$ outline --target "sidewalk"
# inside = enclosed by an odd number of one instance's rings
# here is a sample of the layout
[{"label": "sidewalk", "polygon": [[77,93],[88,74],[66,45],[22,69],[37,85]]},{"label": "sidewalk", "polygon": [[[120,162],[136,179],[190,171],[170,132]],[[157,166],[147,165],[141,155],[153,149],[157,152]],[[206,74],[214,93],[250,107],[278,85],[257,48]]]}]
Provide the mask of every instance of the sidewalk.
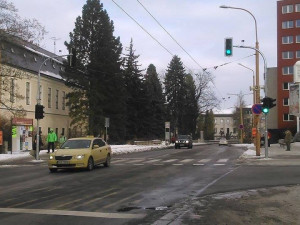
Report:
[{"label": "sidewalk", "polygon": [[300,142],[296,142],[291,144],[291,151],[286,151],[286,147],[282,147],[281,148],[279,144],[271,144],[271,145],[268,149],[268,158],[265,157],[265,148],[261,146],[260,152],[260,156],[256,156],[256,152],[255,147],[254,145],[248,146],[248,150],[240,157],[240,162],[242,163],[260,165],[300,165]]}]

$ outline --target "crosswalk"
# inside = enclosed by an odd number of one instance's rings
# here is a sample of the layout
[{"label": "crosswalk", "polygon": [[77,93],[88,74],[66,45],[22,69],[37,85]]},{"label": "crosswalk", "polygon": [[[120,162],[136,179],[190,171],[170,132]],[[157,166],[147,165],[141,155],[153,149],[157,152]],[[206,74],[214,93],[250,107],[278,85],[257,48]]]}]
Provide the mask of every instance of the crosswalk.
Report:
[{"label": "crosswalk", "polygon": [[208,158],[204,159],[177,159],[173,158],[169,159],[163,159],[143,158],[114,158],[110,164],[118,166],[127,165],[141,166],[146,165],[161,166],[165,165],[182,166],[187,165],[200,166],[204,166],[209,164],[211,165],[218,166],[222,166],[227,165],[227,164],[229,160],[228,158],[216,159],[212,159]]}]

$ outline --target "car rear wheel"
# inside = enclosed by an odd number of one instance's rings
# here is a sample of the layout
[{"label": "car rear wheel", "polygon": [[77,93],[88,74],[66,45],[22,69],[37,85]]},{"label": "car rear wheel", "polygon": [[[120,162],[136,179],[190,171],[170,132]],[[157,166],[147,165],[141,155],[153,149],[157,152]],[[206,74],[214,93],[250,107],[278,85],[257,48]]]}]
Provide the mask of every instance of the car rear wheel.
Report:
[{"label": "car rear wheel", "polygon": [[93,158],[90,157],[88,161],[87,170],[89,171],[93,170],[94,166],[94,163]]},{"label": "car rear wheel", "polygon": [[105,167],[109,167],[110,165],[111,158],[109,154],[108,153],[106,160],[104,164]]}]

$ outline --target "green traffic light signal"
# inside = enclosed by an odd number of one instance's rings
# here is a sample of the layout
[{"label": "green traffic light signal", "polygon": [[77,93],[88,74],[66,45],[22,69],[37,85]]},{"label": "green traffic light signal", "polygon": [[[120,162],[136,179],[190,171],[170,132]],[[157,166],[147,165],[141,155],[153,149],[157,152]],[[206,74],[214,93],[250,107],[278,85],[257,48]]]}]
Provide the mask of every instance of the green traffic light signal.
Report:
[{"label": "green traffic light signal", "polygon": [[233,39],[231,38],[225,38],[225,56],[232,56],[233,41]]},{"label": "green traffic light signal", "polygon": [[269,114],[269,109],[268,108],[264,108],[262,109],[263,113],[267,114],[268,112]]}]

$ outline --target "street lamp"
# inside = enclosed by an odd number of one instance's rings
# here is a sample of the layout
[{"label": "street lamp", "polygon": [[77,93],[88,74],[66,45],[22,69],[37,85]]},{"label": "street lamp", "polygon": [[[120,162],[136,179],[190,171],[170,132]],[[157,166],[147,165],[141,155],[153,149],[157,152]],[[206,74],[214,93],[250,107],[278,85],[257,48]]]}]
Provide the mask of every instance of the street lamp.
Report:
[{"label": "street lamp", "polygon": [[[253,14],[249,11],[243,8],[221,5],[220,8],[228,9],[232,9],[241,10],[246,12],[250,14],[254,20],[255,24],[255,31],[256,41],[255,45],[256,53],[256,87],[255,85],[256,96],[255,94],[256,99],[255,103],[258,104],[260,103],[260,93],[259,74],[259,44],[258,40],[257,23],[256,19]],[[259,115],[255,115],[255,119],[254,123],[256,128],[258,132],[256,136],[256,156],[260,156],[260,142],[259,123]]]},{"label": "street lamp", "polygon": [[253,83],[252,87],[253,95],[253,104],[255,104],[255,98],[256,100],[255,95],[255,79],[254,70],[240,63],[237,64],[247,69],[252,71],[253,75]]},{"label": "street lamp", "polygon": [[[61,57],[67,56],[71,56],[74,54],[68,54],[66,55],[57,56],[51,57],[47,57],[40,66],[38,72],[38,85],[37,96],[36,101],[37,99],[37,105],[40,105],[41,100],[40,91],[40,71],[42,67],[47,61],[51,59],[55,59]],[[39,143],[40,145],[39,140],[40,139],[39,136],[40,136],[39,133],[39,119],[37,119],[37,132],[36,143],[37,141],[36,146],[36,160],[39,160]]]}]

